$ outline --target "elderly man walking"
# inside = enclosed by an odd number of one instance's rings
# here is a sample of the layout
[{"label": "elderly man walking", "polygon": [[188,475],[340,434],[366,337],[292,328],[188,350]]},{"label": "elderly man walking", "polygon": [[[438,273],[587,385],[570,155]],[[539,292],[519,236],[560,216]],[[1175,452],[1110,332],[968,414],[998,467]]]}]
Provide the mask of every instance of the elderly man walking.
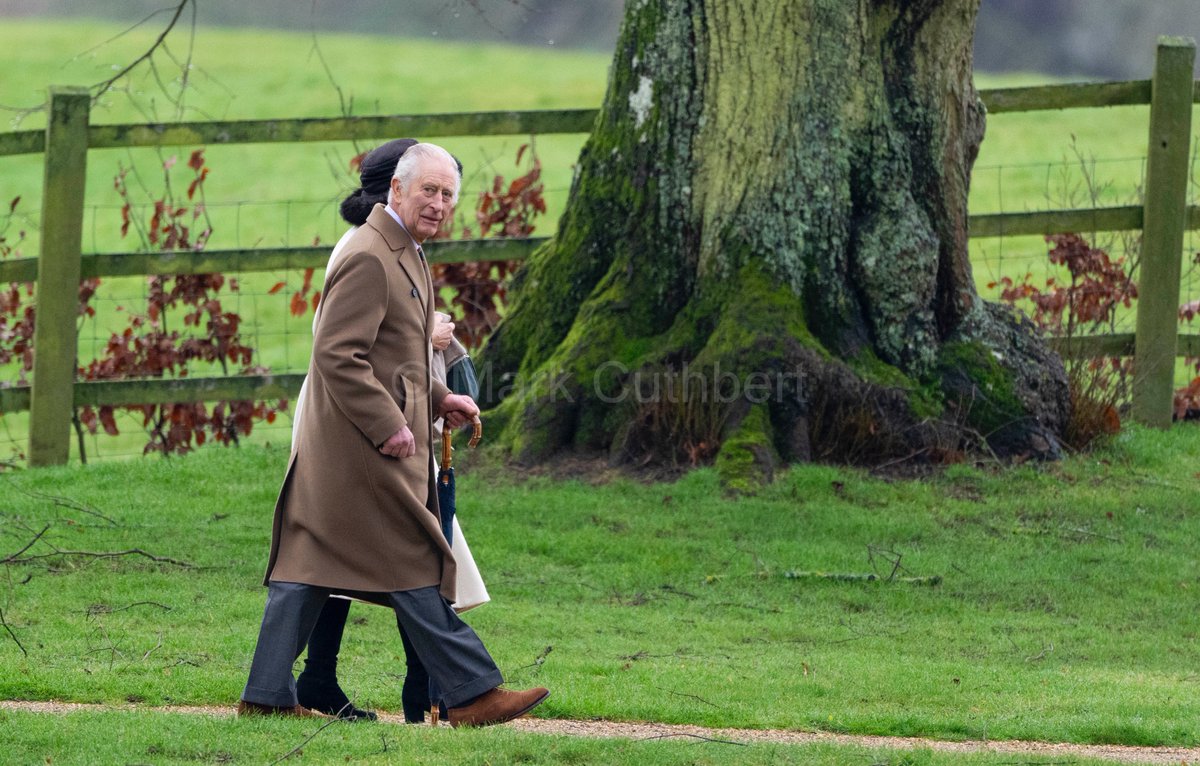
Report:
[{"label": "elderly man walking", "polygon": [[432,459],[432,424],[436,412],[457,428],[479,413],[470,397],[454,394],[431,377],[431,333],[434,326],[434,288],[420,243],[436,233],[457,202],[460,180],[456,162],[442,147],[419,143],[407,150],[395,168],[387,205],[377,205],[325,275],[320,320],[314,339],[305,417],[296,436],[284,482],[276,504],[271,552],[267,570],[268,599],[247,683],[238,706],[238,714],[314,715],[298,705],[292,667],[305,645],[326,598],[335,592],[390,606],[440,690],[452,726],[482,726],[514,719],[541,703],[550,693],[541,688],[517,692],[500,689],[501,674],[477,635],[449,607],[455,593],[455,562],[441,529]]}]

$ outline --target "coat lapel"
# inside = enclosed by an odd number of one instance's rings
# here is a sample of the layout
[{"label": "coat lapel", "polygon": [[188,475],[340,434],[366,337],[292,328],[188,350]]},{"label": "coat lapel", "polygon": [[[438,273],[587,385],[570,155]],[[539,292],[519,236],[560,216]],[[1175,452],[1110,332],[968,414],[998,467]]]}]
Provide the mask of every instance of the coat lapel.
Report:
[{"label": "coat lapel", "polygon": [[377,204],[368,218],[368,223],[378,230],[390,249],[394,253],[398,263],[411,284],[411,289],[420,303],[427,335],[429,332],[429,318],[432,313],[430,302],[432,295],[432,283],[428,268],[418,255],[416,243],[408,232],[396,222],[381,204]]}]

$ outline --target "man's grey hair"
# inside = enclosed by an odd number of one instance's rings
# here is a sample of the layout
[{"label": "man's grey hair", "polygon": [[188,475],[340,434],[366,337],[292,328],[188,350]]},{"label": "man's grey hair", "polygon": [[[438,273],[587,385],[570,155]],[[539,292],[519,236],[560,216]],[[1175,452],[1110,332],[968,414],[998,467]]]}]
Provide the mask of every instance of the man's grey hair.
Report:
[{"label": "man's grey hair", "polygon": [[[461,176],[457,170],[458,164],[449,152],[436,144],[428,143],[418,143],[407,149],[400,158],[393,174],[393,178],[398,179],[402,190],[407,191],[410,185],[415,178],[423,161],[431,159],[445,161],[453,171],[454,187],[452,203],[457,205],[461,184]],[[394,196],[393,191],[389,188],[387,204],[391,204]]]}]

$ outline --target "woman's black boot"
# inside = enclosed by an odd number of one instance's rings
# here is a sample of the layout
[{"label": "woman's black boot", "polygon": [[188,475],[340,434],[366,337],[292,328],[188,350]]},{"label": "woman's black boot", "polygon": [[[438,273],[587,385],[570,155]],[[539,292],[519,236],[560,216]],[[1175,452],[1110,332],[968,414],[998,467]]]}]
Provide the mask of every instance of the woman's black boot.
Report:
[{"label": "woman's black boot", "polygon": [[301,706],[347,720],[377,720],[377,714],[355,707],[339,686],[336,675],[337,659],[350,602],[346,599],[330,598],[326,602],[310,637],[305,667],[296,682],[298,701]]},{"label": "woman's black boot", "polygon": [[400,632],[405,652],[407,669],[402,688],[402,707],[406,723],[424,723],[426,713],[430,710],[429,677],[425,667],[419,658],[405,631],[401,627]]}]

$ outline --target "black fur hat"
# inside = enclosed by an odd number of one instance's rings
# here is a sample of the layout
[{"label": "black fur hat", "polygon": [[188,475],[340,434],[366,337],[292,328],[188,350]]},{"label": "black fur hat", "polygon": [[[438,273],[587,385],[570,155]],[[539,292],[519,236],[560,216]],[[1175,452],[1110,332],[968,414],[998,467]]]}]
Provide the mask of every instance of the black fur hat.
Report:
[{"label": "black fur hat", "polygon": [[[344,220],[353,225],[359,226],[365,223],[375,204],[386,202],[391,180],[400,157],[410,148],[420,142],[411,138],[403,138],[390,141],[370,151],[363,159],[360,165],[360,187],[343,200],[340,206],[340,212]],[[461,162],[451,155],[456,164],[458,173],[461,179],[463,170]]]},{"label": "black fur hat", "polygon": [[397,163],[407,149],[419,142],[415,139],[405,138],[390,141],[370,151],[363,159],[360,166],[360,187],[343,200],[340,207],[341,216],[351,225],[363,225],[375,204],[386,202],[391,180]]}]

